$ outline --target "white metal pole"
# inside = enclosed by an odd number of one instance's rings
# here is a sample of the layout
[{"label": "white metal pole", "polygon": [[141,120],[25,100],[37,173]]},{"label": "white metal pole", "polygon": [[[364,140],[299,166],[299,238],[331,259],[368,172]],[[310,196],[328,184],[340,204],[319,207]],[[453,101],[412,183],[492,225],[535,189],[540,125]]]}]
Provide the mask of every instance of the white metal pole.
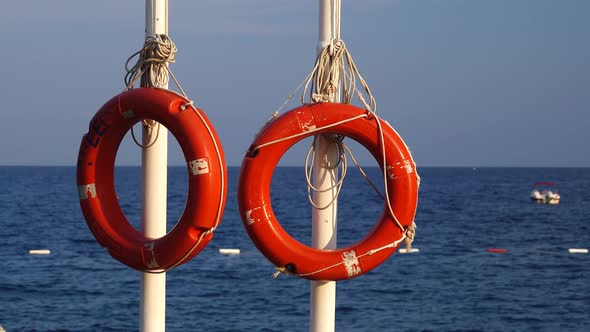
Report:
[{"label": "white metal pole", "polygon": [[[157,138],[156,142],[148,148],[142,150],[142,225],[144,236],[151,238],[158,238],[166,234],[167,186],[167,152],[168,130],[159,124],[159,128],[155,127],[150,132],[143,129],[142,144],[147,145]],[[140,332],[165,332],[166,286],[166,273],[157,274],[142,273],[141,278],[140,321]],[[146,37],[158,34],[168,34],[168,0],[146,0],[145,31]],[[167,82],[160,88],[168,88]]]},{"label": "white metal pole", "polygon": [[[337,203],[333,197],[336,191],[335,186],[339,175],[337,165],[339,158],[338,147],[321,134],[316,140],[313,170],[313,185],[321,190],[330,188],[335,189],[324,192],[314,192],[313,198],[316,205],[322,207],[330,204],[326,209],[313,209],[312,218],[312,246],[321,249],[335,249],[337,244],[337,221]],[[336,281],[310,281],[310,332],[334,332],[335,326]],[[332,37],[331,20],[331,0],[319,0],[319,27],[317,51],[318,56],[329,43]]]}]

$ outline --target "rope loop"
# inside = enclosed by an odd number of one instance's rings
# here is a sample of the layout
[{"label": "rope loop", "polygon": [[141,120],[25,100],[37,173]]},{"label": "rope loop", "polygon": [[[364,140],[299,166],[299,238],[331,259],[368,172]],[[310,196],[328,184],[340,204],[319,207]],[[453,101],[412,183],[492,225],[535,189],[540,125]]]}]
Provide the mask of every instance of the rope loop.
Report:
[{"label": "rope loop", "polygon": [[155,144],[159,136],[160,131],[160,127],[161,125],[155,121],[150,119],[146,119],[141,121],[143,130],[149,135],[147,136],[151,136],[153,132],[153,128],[156,128],[156,135],[154,139],[150,142],[148,144],[144,144],[140,143],[138,139],[136,138],[133,127],[131,127],[131,130],[132,138],[136,145],[143,149],[145,149],[149,148]]},{"label": "rope loop", "polygon": [[[347,170],[347,162],[346,155],[344,152],[343,141],[342,143],[343,136],[337,135],[322,135],[325,139],[329,140],[331,144],[336,144],[338,155],[338,159],[335,164],[329,164],[325,159],[322,166],[328,169],[335,170],[340,166],[342,175],[339,177],[335,175],[338,181],[332,176],[332,185],[326,188],[322,189],[313,186],[312,182],[313,166],[315,162],[315,155],[316,157],[315,149],[319,136],[315,136],[307,154],[305,164],[307,187],[307,192],[308,200],[315,209],[323,210],[331,206],[338,197],[342,187]],[[331,200],[323,206],[316,204],[313,198],[312,192],[332,192],[333,194]]]},{"label": "rope loop", "polygon": [[189,100],[188,102],[183,104],[180,106],[180,110],[182,111],[186,110],[188,106],[190,106],[194,107],[194,102],[193,100]]}]

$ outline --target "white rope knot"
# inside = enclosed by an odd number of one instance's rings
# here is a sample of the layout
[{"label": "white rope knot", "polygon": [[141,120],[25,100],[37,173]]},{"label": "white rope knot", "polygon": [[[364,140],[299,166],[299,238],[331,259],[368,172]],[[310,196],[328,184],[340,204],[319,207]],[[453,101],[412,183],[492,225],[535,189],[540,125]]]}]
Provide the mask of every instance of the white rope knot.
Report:
[{"label": "white rope knot", "polygon": [[[158,34],[160,35],[146,37],[143,48],[129,57],[125,65],[126,73],[125,78],[126,90],[130,89],[138,79],[141,79],[140,86],[145,87],[160,87],[166,85],[168,81],[168,63],[175,63],[174,54],[178,51],[172,40],[166,34]],[[129,68],[129,64],[134,57],[137,57],[137,61],[133,67]]]},{"label": "white rope knot", "polygon": [[182,111],[187,110],[185,109],[189,106],[193,106],[194,108],[194,102],[195,101],[191,100],[186,103],[185,103],[180,106],[180,110]]},{"label": "white rope knot", "polygon": [[275,271],[272,276],[272,277],[276,279],[281,273],[287,274],[291,274],[291,273],[287,267],[275,267]]},{"label": "white rope knot", "polygon": [[330,94],[326,94],[312,93],[311,97],[311,101],[314,103],[319,103],[330,102],[331,99]]},{"label": "white rope knot", "polygon": [[333,57],[341,57],[345,49],[346,49],[344,41],[340,39],[332,39],[329,45],[328,44],[330,55]]}]

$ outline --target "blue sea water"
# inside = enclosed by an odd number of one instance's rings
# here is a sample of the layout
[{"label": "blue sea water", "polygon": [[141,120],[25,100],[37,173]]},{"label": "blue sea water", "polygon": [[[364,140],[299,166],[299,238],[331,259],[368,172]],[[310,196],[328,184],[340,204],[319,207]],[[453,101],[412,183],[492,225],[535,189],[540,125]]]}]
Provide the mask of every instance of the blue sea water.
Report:
[{"label": "blue sea water", "polygon": [[[590,331],[590,254],[568,254],[568,248],[590,248],[590,169],[560,168],[419,168],[422,181],[416,221],[418,229],[414,246],[421,251],[416,254],[395,254],[380,267],[355,279],[339,282],[337,288],[336,331]],[[86,226],[78,205],[74,167],[0,167],[0,259],[3,265],[0,275],[0,324],[7,331],[137,331],[139,326],[139,273],[116,262],[97,244]],[[239,168],[230,168],[228,198],[224,218],[211,243],[195,259],[167,273],[167,331],[309,331],[309,281],[289,276],[270,277],[275,269],[253,246],[242,225],[237,209],[236,186]],[[338,243],[345,245],[359,240],[372,226],[380,212],[382,203],[355,170],[349,170],[339,201]],[[277,168],[272,185],[273,207],[286,228],[303,242],[309,242],[311,232],[303,168]],[[136,226],[139,218],[140,169],[136,167],[119,167],[116,172],[117,191],[124,211]],[[186,170],[180,166],[169,170],[169,229],[181,213],[186,195]],[[562,200],[556,207],[529,202],[529,193],[535,181],[556,181]],[[243,253],[235,256],[219,255],[218,248],[239,248]],[[28,255],[28,249],[50,248],[51,255]],[[508,249],[505,254],[487,252],[488,247]],[[368,169],[370,176],[378,179],[379,169]]]}]

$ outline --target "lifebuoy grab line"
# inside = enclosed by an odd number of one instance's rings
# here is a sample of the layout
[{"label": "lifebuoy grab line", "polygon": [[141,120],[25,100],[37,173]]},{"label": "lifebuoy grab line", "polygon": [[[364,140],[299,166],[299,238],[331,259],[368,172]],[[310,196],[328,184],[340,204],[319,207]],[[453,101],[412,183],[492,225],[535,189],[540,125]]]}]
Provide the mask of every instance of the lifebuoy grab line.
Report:
[{"label": "lifebuoy grab line", "polygon": [[[407,228],[413,224],[417,205],[419,177],[409,149],[399,135],[389,124],[372,113],[351,105],[334,103],[318,103],[299,107],[273,119],[261,129],[243,160],[238,185],[238,199],[240,212],[244,226],[256,246],[277,268],[278,273],[284,272],[311,280],[339,280],[352,278],[367,272],[380,264],[392,254],[406,237]],[[384,175],[385,199],[384,210],[372,232],[363,239],[350,247],[331,250],[321,250],[304,245],[293,238],[281,227],[271,207],[270,192],[270,183],[274,169],[282,156],[290,147],[302,139],[316,134],[337,134],[354,139],[368,149],[379,163]]]},{"label": "lifebuoy grab line", "polygon": [[[194,107],[187,98],[169,90],[154,88],[140,88],[122,92],[103,105],[90,122],[88,133],[83,136],[78,156],[77,177],[80,204],[86,221],[91,231],[99,243],[108,249],[111,255],[122,263],[135,269],[152,273],[162,273],[188,261],[199,253],[211,239],[222,218],[227,192],[227,175],[223,151],[213,127],[202,111]],[[181,146],[187,165],[189,186],[185,208],[176,225],[165,235],[156,239],[147,238],[133,227],[127,220],[118,203],[114,186],[114,165],[118,148],[127,131],[142,119],[152,119],[167,127]],[[192,112],[187,110],[188,106],[192,108]]]},{"label": "lifebuoy grab line", "polygon": [[288,267],[275,267],[275,272],[272,276],[276,278],[282,273],[293,275],[299,277],[306,277],[323,272],[336,267],[344,264],[349,277],[362,274],[362,272],[358,267],[360,258],[371,255],[380,251],[391,248],[397,248],[402,241],[406,238],[406,234],[407,233],[403,232],[401,238],[391,243],[385,245],[379,248],[369,250],[363,254],[357,256],[354,250],[349,251],[342,254],[342,261],[315,271],[303,274],[294,273],[290,271]]}]

